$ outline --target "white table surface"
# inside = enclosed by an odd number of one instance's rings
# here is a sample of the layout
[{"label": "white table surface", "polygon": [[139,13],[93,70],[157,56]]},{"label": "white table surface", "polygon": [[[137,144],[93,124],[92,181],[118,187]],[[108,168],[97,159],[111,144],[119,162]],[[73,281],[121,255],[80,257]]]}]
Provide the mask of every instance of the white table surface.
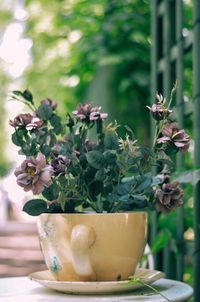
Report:
[{"label": "white table surface", "polygon": [[[92,295],[69,295],[60,293],[46,288],[36,282],[31,280],[27,277],[16,277],[12,278],[0,278],[0,301],[3,302],[71,302],[124,302],[136,301],[139,302],[166,302],[166,300],[160,295],[155,294],[150,290],[146,288],[139,289],[132,292],[123,294],[103,295],[96,296]],[[193,292],[192,287],[184,283],[167,279],[160,279],[152,284],[156,289],[160,291],[172,302],[187,301],[188,298],[192,296]]]}]

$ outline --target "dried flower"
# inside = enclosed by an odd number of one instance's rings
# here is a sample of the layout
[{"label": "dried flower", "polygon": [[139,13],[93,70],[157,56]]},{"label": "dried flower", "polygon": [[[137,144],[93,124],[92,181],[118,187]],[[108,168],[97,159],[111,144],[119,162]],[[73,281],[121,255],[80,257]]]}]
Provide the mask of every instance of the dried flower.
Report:
[{"label": "dried flower", "polygon": [[154,119],[158,121],[165,119],[174,111],[165,107],[165,100],[161,94],[159,94],[156,95],[157,99],[157,103],[152,105],[152,107],[148,106],[146,106],[150,111]]},{"label": "dried flower", "polygon": [[190,142],[190,138],[188,134],[182,129],[180,131],[176,123],[169,123],[171,124],[167,124],[162,131],[163,136],[159,138],[158,138],[157,142],[158,144],[163,143],[167,143],[171,145],[176,147],[176,148],[181,150],[183,152],[187,151],[189,147]]},{"label": "dried flower", "polygon": [[49,99],[51,98],[47,98],[45,99],[40,102],[42,106],[43,105],[46,105],[51,107],[53,111],[54,110],[57,108],[57,102],[53,100]]},{"label": "dried flower", "polygon": [[66,170],[66,169],[69,165],[70,164],[70,160],[65,156],[61,155],[57,156],[54,156],[54,157],[51,162],[51,166],[53,167],[54,174],[57,175],[64,174]]},{"label": "dried flower", "polygon": [[9,123],[12,127],[17,128],[23,128],[27,126],[32,121],[33,117],[31,114],[27,113],[23,114],[20,114],[15,117],[14,120],[10,120]]},{"label": "dried flower", "polygon": [[33,194],[39,194],[43,191],[45,187],[49,187],[52,183],[51,178],[52,173],[53,175],[53,170],[51,166],[46,164],[46,160],[44,155],[40,153],[39,152],[36,158],[32,157],[28,157],[27,159],[22,162],[21,166],[16,168],[14,173],[17,178],[17,184],[22,187],[26,192],[32,190]]},{"label": "dried flower", "polygon": [[94,107],[90,104],[79,104],[76,110],[72,112],[77,119],[81,121],[92,121],[103,120],[107,118],[108,114],[106,113],[101,113],[101,107],[96,106]]},{"label": "dried flower", "polygon": [[171,212],[171,211],[176,209],[178,207],[183,204],[182,195],[183,197],[183,191],[181,187],[180,188],[179,183],[178,181],[174,181],[171,183],[165,183],[162,185],[162,189],[158,189],[155,191],[156,203],[155,205],[157,210],[162,212],[166,214]]},{"label": "dried flower", "polygon": [[134,140],[133,142],[132,138],[131,140],[128,134],[126,134],[126,136],[125,140],[121,138],[119,140],[119,148],[122,150],[127,150],[131,152],[136,152],[134,151],[138,150],[138,147],[136,146],[137,140]]}]

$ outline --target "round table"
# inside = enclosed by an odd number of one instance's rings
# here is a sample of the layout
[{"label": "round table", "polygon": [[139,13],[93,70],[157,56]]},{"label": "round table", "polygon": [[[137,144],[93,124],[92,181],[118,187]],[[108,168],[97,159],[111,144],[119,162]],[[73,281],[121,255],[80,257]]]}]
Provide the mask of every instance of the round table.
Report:
[{"label": "round table", "polygon": [[[72,295],[60,293],[46,288],[39,284],[34,281],[28,279],[28,277],[15,277],[11,278],[0,278],[0,301],[3,302],[71,302],[126,302],[130,301],[145,302],[166,302],[167,300],[160,295],[154,293],[147,288],[138,289],[133,291],[129,293],[106,295]],[[185,283],[168,279],[160,279],[155,282],[152,285],[164,295],[172,302],[185,301],[192,296],[193,292],[192,287]]]}]

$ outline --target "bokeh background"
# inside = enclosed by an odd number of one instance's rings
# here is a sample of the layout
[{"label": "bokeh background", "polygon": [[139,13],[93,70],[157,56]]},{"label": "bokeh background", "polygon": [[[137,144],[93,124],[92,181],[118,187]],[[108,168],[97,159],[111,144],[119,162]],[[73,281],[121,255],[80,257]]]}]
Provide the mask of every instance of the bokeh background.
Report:
[{"label": "bokeh background", "polygon": [[[146,105],[150,103],[151,88],[150,75],[151,37],[150,27],[151,21],[151,6],[149,0],[125,0],[121,1],[109,0],[61,0],[57,1],[39,0],[0,0],[0,110],[1,114],[0,123],[0,276],[22,275],[44,268],[37,238],[34,219],[21,212],[22,205],[30,197],[17,187],[13,171],[21,160],[16,148],[12,145],[11,140],[12,129],[9,125],[9,120],[24,110],[23,105],[16,102],[10,101],[10,91],[15,90],[23,90],[27,88],[33,93],[36,103],[47,97],[54,99],[58,102],[60,113],[64,119],[67,112],[71,112],[78,103],[88,101],[101,105],[104,111],[108,112],[111,119],[115,119],[121,124],[125,124],[132,127],[139,141],[147,147],[150,143],[150,120]],[[194,236],[192,224],[193,216],[192,212],[193,208],[192,188],[187,185],[185,199],[185,238],[188,250],[184,278],[186,282],[192,282],[192,248]],[[169,217],[161,217],[159,221],[159,232],[156,240],[152,245],[153,252],[162,250],[168,241],[172,240],[175,254],[177,250],[176,241],[176,213],[172,213]],[[191,80],[192,76],[192,54],[185,56],[184,71],[184,97],[186,101],[192,94]],[[186,37],[192,26],[192,1],[184,0],[184,34]],[[186,163],[188,169],[192,168],[193,150],[193,139]],[[188,118],[187,129],[192,136],[192,120]]]}]

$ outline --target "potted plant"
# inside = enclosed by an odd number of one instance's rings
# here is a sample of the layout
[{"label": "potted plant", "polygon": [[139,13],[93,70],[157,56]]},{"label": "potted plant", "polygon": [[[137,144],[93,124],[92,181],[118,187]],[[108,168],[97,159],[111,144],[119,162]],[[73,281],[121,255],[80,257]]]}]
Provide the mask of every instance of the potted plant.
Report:
[{"label": "potted plant", "polygon": [[[26,191],[30,191],[39,197],[28,201],[22,209],[30,215],[39,215],[38,226],[41,245],[47,266],[52,272],[57,280],[124,280],[134,273],[136,267],[143,253],[146,241],[147,231],[147,211],[152,210],[168,213],[182,204],[183,191],[178,182],[174,180],[170,182],[170,174],[172,170],[172,157],[179,151],[184,152],[188,150],[189,144],[189,137],[173,120],[170,107],[174,88],[170,100],[168,103],[161,95],[157,95],[155,104],[148,108],[156,122],[155,131],[155,136],[152,148],[143,147],[138,144],[131,129],[126,125],[126,134],[124,138],[119,137],[117,121],[106,125],[107,113],[102,113],[100,107],[89,104],[80,104],[72,114],[68,114],[63,123],[57,112],[57,103],[49,98],[42,100],[37,107],[29,90],[14,91],[12,97],[25,103],[30,108],[30,112],[20,114],[10,121],[10,125],[15,128],[12,137],[12,142],[20,148],[19,152],[27,157],[15,171],[18,185]],[[153,165],[157,167],[158,175],[151,173]]]}]

